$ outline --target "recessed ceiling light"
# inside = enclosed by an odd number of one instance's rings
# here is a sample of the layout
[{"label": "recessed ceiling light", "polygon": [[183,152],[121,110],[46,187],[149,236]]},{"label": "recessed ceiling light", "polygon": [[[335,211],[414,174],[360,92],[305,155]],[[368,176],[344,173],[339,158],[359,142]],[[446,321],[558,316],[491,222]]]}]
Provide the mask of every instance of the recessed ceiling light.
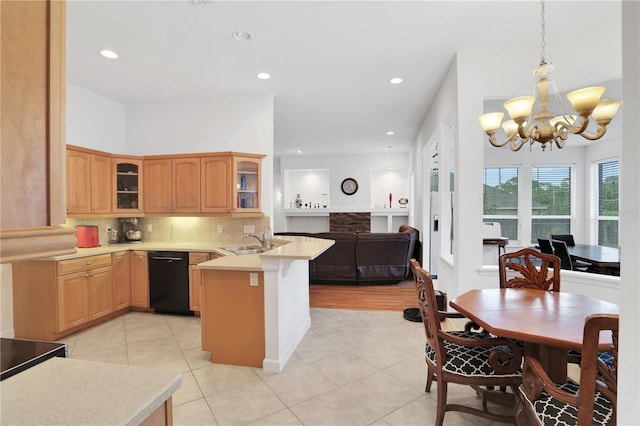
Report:
[{"label": "recessed ceiling light", "polygon": [[114,51],[105,49],[106,50],[101,50],[100,53],[103,57],[110,59],[116,59],[120,56],[115,52]]},{"label": "recessed ceiling light", "polygon": [[393,131],[388,131],[387,130],[386,135],[393,135],[396,133]]},{"label": "recessed ceiling light", "polygon": [[391,84],[399,84],[403,82],[403,79],[399,77],[394,77],[396,78],[392,78],[390,81]]},{"label": "recessed ceiling light", "polygon": [[271,78],[271,75],[265,72],[262,72],[257,74],[257,78],[265,80]]},{"label": "recessed ceiling light", "polygon": [[301,154],[302,152],[302,150],[298,149],[297,148],[296,153]]},{"label": "recessed ceiling light", "polygon": [[242,41],[247,41],[251,40],[252,36],[250,33],[243,31],[237,31],[233,33],[233,37],[237,40]]}]

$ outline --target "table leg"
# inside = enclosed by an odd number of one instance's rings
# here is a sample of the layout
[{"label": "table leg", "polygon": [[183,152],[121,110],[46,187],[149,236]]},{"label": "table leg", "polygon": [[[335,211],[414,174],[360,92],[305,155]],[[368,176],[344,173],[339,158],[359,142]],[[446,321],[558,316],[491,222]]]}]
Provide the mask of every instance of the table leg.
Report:
[{"label": "table leg", "polygon": [[553,382],[561,384],[567,382],[567,376],[568,350],[551,346],[541,345],[526,342],[524,353],[525,357],[530,356],[536,357]]}]

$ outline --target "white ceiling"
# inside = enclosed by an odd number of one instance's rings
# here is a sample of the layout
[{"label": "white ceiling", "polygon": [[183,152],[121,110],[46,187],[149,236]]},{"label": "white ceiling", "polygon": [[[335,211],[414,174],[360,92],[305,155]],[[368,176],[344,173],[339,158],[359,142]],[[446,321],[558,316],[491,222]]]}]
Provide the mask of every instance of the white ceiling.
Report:
[{"label": "white ceiling", "polygon": [[[151,102],[214,96],[220,93],[273,93],[275,113],[275,155],[292,155],[298,148],[307,154],[408,151],[431,101],[458,49],[495,47],[497,55],[501,47],[522,47],[532,50],[531,67],[537,65],[540,55],[540,5],[538,1],[245,1],[209,1],[197,5],[188,0],[166,1],[104,1],[68,0],[68,81],[124,104]],[[616,1],[550,1],[546,3],[547,47],[582,33],[588,39],[591,25],[620,27],[620,4]],[[116,60],[107,60],[97,53],[104,48],[115,50],[121,57]],[[236,30],[252,33],[252,41],[236,41],[232,35]],[[264,70],[272,75],[271,80],[258,80],[255,75]],[[405,80],[401,85],[389,85],[389,80],[397,75]],[[388,130],[396,131],[394,136],[385,135]]]}]

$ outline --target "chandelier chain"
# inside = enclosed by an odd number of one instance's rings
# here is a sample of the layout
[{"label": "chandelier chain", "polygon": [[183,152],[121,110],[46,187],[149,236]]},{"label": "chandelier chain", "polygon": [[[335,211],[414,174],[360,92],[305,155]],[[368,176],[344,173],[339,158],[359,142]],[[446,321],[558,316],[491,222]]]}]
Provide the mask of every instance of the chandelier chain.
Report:
[{"label": "chandelier chain", "polygon": [[546,48],[545,38],[546,34],[545,21],[545,0],[541,0],[540,2],[541,6],[540,12],[541,16],[541,60],[540,65],[546,64],[545,57],[546,57],[545,46]]}]

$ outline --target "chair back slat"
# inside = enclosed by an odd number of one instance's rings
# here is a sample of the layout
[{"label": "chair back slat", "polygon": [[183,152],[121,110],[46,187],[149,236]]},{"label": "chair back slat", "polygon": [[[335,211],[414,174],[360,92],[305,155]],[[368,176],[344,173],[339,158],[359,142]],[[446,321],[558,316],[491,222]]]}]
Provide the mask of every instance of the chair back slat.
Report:
[{"label": "chair back slat", "polygon": [[542,253],[536,250],[529,248],[525,248],[517,251],[503,254],[499,257],[499,279],[501,288],[526,288],[556,291],[560,291],[560,260],[556,255]]}]

